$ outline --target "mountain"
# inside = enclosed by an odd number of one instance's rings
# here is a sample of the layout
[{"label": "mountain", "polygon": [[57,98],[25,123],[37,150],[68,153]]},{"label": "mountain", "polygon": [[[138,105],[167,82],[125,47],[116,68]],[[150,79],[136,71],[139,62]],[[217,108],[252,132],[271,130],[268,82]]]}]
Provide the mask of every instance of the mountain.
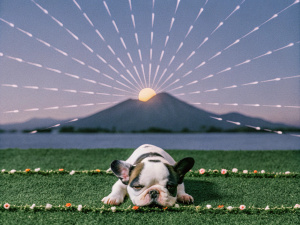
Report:
[{"label": "mountain", "polygon": [[[220,115],[214,114],[200,109],[186,103],[166,93],[160,93],[155,96],[146,102],[130,99],[120,103],[112,107],[87,117],[86,117],[67,125],[76,128],[99,128],[127,132],[147,130],[152,127],[157,128],[174,131],[182,131],[183,129],[191,131],[203,131],[220,129],[224,130],[235,129],[241,127],[225,121],[228,120],[238,122],[244,125],[251,125],[271,129],[291,127],[284,124],[273,123],[257,118],[248,117],[238,113],[231,113]],[[39,128],[44,128],[52,126],[59,123],[63,124],[63,121],[55,120],[50,118],[40,119],[35,118],[23,123],[0,125],[0,129],[5,130],[33,130]],[[210,117],[219,117],[223,119],[221,122]]]},{"label": "mountain", "polygon": [[[146,130],[152,127],[175,131],[181,131],[185,129],[192,131],[206,130],[212,127],[224,129],[233,129],[238,128],[238,126],[224,121],[229,120],[231,120],[245,124],[262,127],[273,129],[280,127],[287,127],[287,125],[280,124],[276,124],[257,118],[248,117],[237,113],[231,113],[222,115],[218,115],[199,109],[184,102],[166,93],[160,93],[155,96],[146,102],[142,102],[138,100],[129,99],[103,111],[81,119],[71,125],[76,128],[98,128],[113,129],[126,132]],[[209,117],[223,117],[223,121],[218,121]]]},{"label": "mountain", "polygon": [[46,118],[42,119],[35,118],[22,123],[0,125],[0,129],[5,130],[33,130],[35,129],[49,127],[59,123],[61,123],[61,121],[55,120],[50,118]]}]

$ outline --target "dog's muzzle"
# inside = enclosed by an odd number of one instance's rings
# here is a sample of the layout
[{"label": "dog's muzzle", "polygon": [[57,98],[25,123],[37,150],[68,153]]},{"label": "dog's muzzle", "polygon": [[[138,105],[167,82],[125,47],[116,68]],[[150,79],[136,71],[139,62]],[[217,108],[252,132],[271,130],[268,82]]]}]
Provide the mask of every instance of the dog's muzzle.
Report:
[{"label": "dog's muzzle", "polygon": [[159,196],[159,192],[156,190],[151,190],[150,189],[149,194],[151,198],[151,199],[155,199]]}]

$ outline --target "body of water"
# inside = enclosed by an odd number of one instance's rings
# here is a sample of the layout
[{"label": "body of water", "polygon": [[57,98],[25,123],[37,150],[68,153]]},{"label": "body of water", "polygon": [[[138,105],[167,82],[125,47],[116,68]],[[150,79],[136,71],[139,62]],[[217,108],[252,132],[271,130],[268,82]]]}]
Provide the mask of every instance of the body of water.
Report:
[{"label": "body of water", "polygon": [[15,148],[25,149],[34,148],[70,149],[107,148],[136,148],[143,144],[152,144],[165,149],[177,149],[200,150],[300,150],[300,138],[287,135],[282,135],[262,133],[228,133],[174,134],[47,134],[27,134],[19,133],[9,134],[5,133],[0,135],[0,149]]}]

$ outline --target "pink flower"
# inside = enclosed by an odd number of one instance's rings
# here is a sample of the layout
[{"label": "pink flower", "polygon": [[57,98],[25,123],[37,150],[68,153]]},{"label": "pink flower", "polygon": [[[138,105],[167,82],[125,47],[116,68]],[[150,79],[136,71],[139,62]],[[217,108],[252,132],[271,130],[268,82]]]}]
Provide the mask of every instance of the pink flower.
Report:
[{"label": "pink flower", "polygon": [[222,169],[221,172],[221,174],[226,174],[227,172],[227,170],[226,169]]},{"label": "pink flower", "polygon": [[300,204],[297,204],[293,207],[296,208],[300,208]]},{"label": "pink flower", "polygon": [[243,173],[246,174],[248,173],[248,170],[243,170]]},{"label": "pink flower", "polygon": [[206,172],[205,169],[201,168],[199,171],[200,174],[204,174]]},{"label": "pink flower", "polygon": [[240,207],[240,210],[242,210],[246,209],[246,206],[244,205],[240,205],[239,209]]},{"label": "pink flower", "polygon": [[5,202],[4,207],[5,209],[9,209],[10,208],[10,204],[6,203]]}]

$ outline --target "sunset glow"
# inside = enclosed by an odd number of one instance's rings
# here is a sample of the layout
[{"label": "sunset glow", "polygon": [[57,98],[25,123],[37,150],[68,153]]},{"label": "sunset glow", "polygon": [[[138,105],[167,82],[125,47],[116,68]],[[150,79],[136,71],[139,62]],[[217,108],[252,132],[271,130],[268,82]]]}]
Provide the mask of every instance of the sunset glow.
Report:
[{"label": "sunset glow", "polygon": [[156,93],[153,89],[149,88],[146,88],[142,89],[139,93],[139,100],[145,102],[152,98],[152,97],[156,95]]}]

